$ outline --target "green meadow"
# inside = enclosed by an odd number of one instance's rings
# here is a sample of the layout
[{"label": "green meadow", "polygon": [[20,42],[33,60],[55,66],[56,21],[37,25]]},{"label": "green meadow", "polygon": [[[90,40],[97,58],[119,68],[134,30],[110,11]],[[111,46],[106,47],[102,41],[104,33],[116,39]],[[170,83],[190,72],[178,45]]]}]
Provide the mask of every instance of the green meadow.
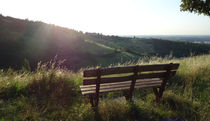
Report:
[{"label": "green meadow", "polygon": [[[159,121],[168,119],[179,118],[188,121],[209,121],[210,119],[210,54],[205,55],[195,56],[180,59],[176,58],[162,58],[154,56],[150,58],[140,59],[134,63],[132,62],[122,63],[110,65],[111,66],[120,66],[149,64],[170,63],[180,63],[180,66],[176,75],[168,81],[161,103],[158,104],[154,102],[155,97],[151,89],[136,89],[134,95],[133,102],[128,103],[120,92],[110,93],[103,95],[99,104],[98,113],[95,113],[92,109],[87,97],[81,95],[79,87],[82,83],[83,77],[82,73],[85,68],[79,70],[75,72],[61,66],[63,62],[55,59],[47,62],[39,63],[34,71],[30,71],[29,63],[26,60],[20,70],[6,69],[0,71],[0,117],[1,121],[9,121],[13,120],[17,121],[22,120],[41,120],[90,121],[98,120],[103,121]],[[105,46],[102,46],[111,52],[113,48],[108,48]],[[93,66],[92,68],[97,68]]]}]

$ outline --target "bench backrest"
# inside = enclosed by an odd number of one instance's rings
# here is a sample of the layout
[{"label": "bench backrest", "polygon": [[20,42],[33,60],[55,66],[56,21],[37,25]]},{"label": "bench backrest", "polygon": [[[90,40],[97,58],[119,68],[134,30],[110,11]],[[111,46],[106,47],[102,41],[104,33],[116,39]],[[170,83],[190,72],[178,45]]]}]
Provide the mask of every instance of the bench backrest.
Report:
[{"label": "bench backrest", "polygon": [[[164,78],[167,76],[171,76],[175,75],[177,68],[178,70],[179,64],[177,63],[171,63],[169,64],[164,64],[146,65],[142,65],[123,67],[105,68],[94,69],[90,70],[85,70],[84,73],[84,77],[92,77],[90,78],[97,77],[93,79],[87,79],[87,78],[83,80],[83,85],[88,85],[97,84],[98,81],[100,84],[107,83],[120,82],[132,80],[135,75],[136,80],[137,79],[141,79],[156,78]],[[118,74],[124,74],[127,73],[133,73],[132,75],[126,76],[121,76],[117,75],[113,77],[101,77],[104,76]]]}]

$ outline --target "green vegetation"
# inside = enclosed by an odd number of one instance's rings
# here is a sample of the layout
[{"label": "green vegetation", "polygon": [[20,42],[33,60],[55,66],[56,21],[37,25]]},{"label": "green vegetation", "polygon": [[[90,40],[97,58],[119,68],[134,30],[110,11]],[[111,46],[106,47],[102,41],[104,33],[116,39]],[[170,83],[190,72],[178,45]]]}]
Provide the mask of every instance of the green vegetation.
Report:
[{"label": "green vegetation", "polygon": [[91,106],[88,102],[88,98],[81,95],[79,87],[82,83],[82,69],[77,72],[72,72],[60,66],[62,61],[53,60],[47,63],[39,63],[34,72],[29,71],[26,61],[22,70],[18,71],[14,71],[13,69],[4,70],[0,70],[0,120],[60,120],[81,121],[92,121],[96,119],[103,121],[158,121],[171,118],[179,118],[184,119],[187,121],[210,121],[210,87],[210,55],[202,55],[200,56],[196,56],[183,59],[172,59],[153,57],[149,59],[144,59],[140,60],[136,63],[128,63],[116,65],[114,66],[119,66],[141,64],[164,63],[177,62],[181,64],[175,77],[170,79],[168,83],[167,88],[163,95],[163,100],[159,105],[154,102],[155,97],[151,89],[143,89],[135,90],[134,99],[133,103],[127,103],[124,97],[118,97],[121,93],[110,93],[106,95],[101,99],[97,116],[91,108]]},{"label": "green vegetation", "polygon": [[187,11],[196,13],[201,14],[208,16],[210,16],[210,1],[208,0],[181,0],[182,4],[181,2],[180,8],[181,6],[181,11]]},{"label": "green vegetation", "polygon": [[25,59],[30,63],[30,69],[34,71],[39,61],[46,62],[50,60],[56,56],[61,60],[65,59],[66,60],[63,64],[68,68],[72,70],[77,70],[84,67],[101,65],[102,66],[108,66],[111,64],[124,63],[128,61],[137,62],[141,58],[156,56],[161,57],[166,57],[172,55],[175,57],[185,57],[190,56],[192,52],[194,55],[205,54],[209,53],[210,48],[210,44],[198,44],[179,42],[156,39],[148,39],[130,38],[114,36],[106,36],[101,34],[93,33],[86,33],[56,26],[50,24],[46,24],[42,22],[37,22],[25,20],[17,19],[10,17],[5,17],[1,15],[0,16],[0,68],[8,69],[10,67],[14,69],[21,69]]}]

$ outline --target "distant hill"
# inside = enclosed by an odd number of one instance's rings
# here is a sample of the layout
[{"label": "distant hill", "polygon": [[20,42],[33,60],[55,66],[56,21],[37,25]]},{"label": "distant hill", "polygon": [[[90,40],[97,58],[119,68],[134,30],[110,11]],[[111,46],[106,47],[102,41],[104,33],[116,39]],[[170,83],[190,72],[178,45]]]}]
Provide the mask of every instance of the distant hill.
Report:
[{"label": "distant hill", "polygon": [[123,36],[126,37],[134,37],[134,36],[138,38],[154,38],[158,39],[171,40],[179,41],[184,42],[198,43],[205,44],[210,44],[210,35],[134,35],[132,36]]},{"label": "distant hill", "polygon": [[67,68],[76,69],[83,67],[99,65],[103,66],[107,66],[111,64],[118,63],[123,63],[127,61],[136,61],[142,57],[149,56],[147,57],[156,56],[164,57],[171,54],[175,57],[187,57],[192,53],[196,55],[207,53],[209,53],[210,49],[210,44],[198,44],[183,42],[162,40],[160,39],[143,39],[127,37],[111,36],[106,36],[101,34],[95,33],[85,33],[71,29],[66,28],[44,23],[39,21],[32,21],[13,18],[0,15],[0,68],[7,68],[11,67],[17,69],[21,68],[23,64],[25,59],[29,60],[30,64],[33,70],[39,61],[48,61],[53,58],[57,55],[58,59],[66,59],[65,65]]}]

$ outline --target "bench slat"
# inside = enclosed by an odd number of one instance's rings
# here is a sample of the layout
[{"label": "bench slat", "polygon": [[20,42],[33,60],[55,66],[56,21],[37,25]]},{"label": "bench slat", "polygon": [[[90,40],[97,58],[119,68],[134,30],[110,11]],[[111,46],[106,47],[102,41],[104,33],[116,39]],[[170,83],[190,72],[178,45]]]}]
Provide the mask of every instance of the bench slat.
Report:
[{"label": "bench slat", "polygon": [[[159,78],[153,78],[151,79],[140,79],[136,80],[136,83],[147,83],[148,81],[148,83],[152,82],[161,81],[161,79]],[[109,83],[99,84],[102,86],[118,85],[129,84],[131,84],[131,81],[126,81],[124,82],[113,83]],[[81,85],[80,88],[83,89],[92,87],[96,87],[96,85],[94,84],[90,85]]]},{"label": "bench slat", "polygon": [[[101,85],[100,90],[108,89],[117,88],[127,87],[130,87],[130,83],[126,83],[128,84],[120,85],[114,85],[106,86],[102,86]],[[96,87],[93,87],[89,88],[81,89],[82,92],[89,91],[93,91],[97,88]]]},{"label": "bench slat", "polygon": [[[120,85],[123,84],[121,85],[129,83],[130,85],[131,81],[124,81],[126,82],[113,83],[107,83],[101,84],[101,86],[114,85]],[[97,85],[93,84],[91,85],[81,85],[80,88],[84,88],[95,87]]]},{"label": "bench slat", "polygon": [[[165,72],[159,72],[157,73],[151,73],[141,74],[137,76],[137,79],[143,79],[156,78],[165,78],[165,76],[169,73]],[[176,74],[176,71],[171,71],[170,76],[172,76]]]},{"label": "bench slat", "polygon": [[[153,78],[149,79],[140,79],[136,80],[136,83],[141,82],[149,82],[160,81],[160,78]],[[111,85],[118,85],[127,83],[131,83],[131,80],[129,81],[120,82],[114,83],[115,82],[111,83],[107,83],[101,84],[102,86]],[[85,88],[94,87],[97,85],[93,84],[91,85],[81,85],[80,88]]]},{"label": "bench slat", "polygon": [[[132,74],[131,76],[117,77],[107,77],[101,78],[101,84],[105,83],[118,82],[128,81],[132,79]],[[83,81],[83,85],[97,84],[96,83],[96,79],[84,79]]]},{"label": "bench slat", "polygon": [[[100,82],[101,84],[105,83],[109,83],[120,82],[128,81],[132,80],[132,76],[133,78],[132,74],[131,76],[117,77],[107,77],[101,78],[101,82]],[[164,78],[166,76],[167,72],[160,72],[156,73],[147,73],[141,74],[137,76],[137,79],[142,79],[157,78]],[[83,85],[87,85],[96,84],[96,80],[98,79],[84,79],[83,81]],[[172,71],[171,74],[171,76],[175,75],[176,71]]]},{"label": "bench slat", "polygon": [[[115,88],[129,87],[131,85],[131,81],[130,81],[126,83],[120,83],[122,84],[117,83],[113,84],[114,83],[104,84],[100,85],[100,90]],[[139,79],[136,83],[136,86],[146,85],[149,86],[155,84],[161,84],[162,82],[162,80],[158,79],[154,80],[140,80],[139,82]],[[96,87],[95,85],[89,85],[87,86],[80,86],[82,92],[89,91],[95,91]]]},{"label": "bench slat", "polygon": [[[112,88],[114,89],[110,89],[108,90],[109,89],[104,90],[100,90],[100,93],[111,92],[116,91],[127,90],[131,87],[124,87],[122,88],[114,88],[116,89]],[[95,91],[88,91],[86,92],[82,92],[83,95],[95,94]]]},{"label": "bench slat", "polygon": [[136,85],[135,88],[147,88],[156,87],[160,87],[162,85],[160,84],[155,84],[151,85]]},{"label": "bench slat", "polygon": [[[130,87],[130,83],[126,83],[128,84],[120,85],[115,85],[105,86],[101,86],[100,90],[111,89],[122,88],[126,87]],[[136,86],[144,86],[142,85],[146,86],[150,86],[156,84],[161,85],[162,81],[158,81],[156,82],[142,83],[136,83],[135,87]],[[81,88],[82,93],[83,92],[90,91],[95,91],[96,89],[96,87],[92,87],[88,88]]]},{"label": "bench slat", "polygon": [[[174,70],[178,69],[179,65],[178,63],[173,63],[175,64],[163,64],[147,65],[139,65],[138,68],[138,72],[141,71],[156,71],[167,70],[170,65],[170,69],[173,70]],[[127,67],[122,67],[106,68],[102,68],[101,71],[101,75],[119,74],[124,73],[132,73],[134,72],[134,68],[137,66],[131,66]],[[91,70],[85,70],[84,73],[84,77],[96,77],[97,75],[97,69],[93,69]]]},{"label": "bench slat", "polygon": [[[101,74],[104,75],[114,74],[125,73],[132,73],[133,71],[134,66],[131,66],[127,67],[121,67],[107,68],[102,68],[101,70]],[[94,70],[85,70],[83,75],[85,76],[83,77],[96,77],[97,75],[97,69],[92,69]]]},{"label": "bench slat", "polygon": [[143,65],[139,66],[138,70],[142,72],[149,71],[160,71],[167,70],[170,65],[170,69],[173,70],[177,70],[179,66],[179,64],[177,63],[173,63],[175,64],[165,64],[151,65]]},{"label": "bench slat", "polygon": [[[118,91],[124,90],[128,90],[131,88],[129,87],[124,87],[122,88],[114,88],[110,89],[100,90],[100,93],[104,93]],[[135,88],[146,88],[155,87],[159,87],[162,85],[160,84],[155,84],[151,85],[147,86],[149,85],[145,85],[135,86]],[[95,91],[85,91],[87,92],[82,92],[83,95],[86,95],[95,94]]]}]

